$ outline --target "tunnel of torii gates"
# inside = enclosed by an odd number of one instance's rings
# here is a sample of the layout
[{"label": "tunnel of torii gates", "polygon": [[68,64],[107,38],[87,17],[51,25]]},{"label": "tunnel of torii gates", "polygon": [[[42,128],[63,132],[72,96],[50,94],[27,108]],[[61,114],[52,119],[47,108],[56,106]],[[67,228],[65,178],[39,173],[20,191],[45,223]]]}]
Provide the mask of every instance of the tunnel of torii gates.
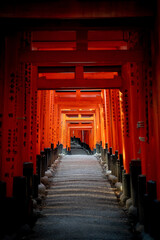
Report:
[{"label": "tunnel of torii gates", "polygon": [[[23,162],[34,162],[34,175],[36,171],[36,155],[52,144],[63,144],[63,148],[70,149],[71,137],[76,136],[89,145],[91,150],[95,149],[97,143],[101,143],[103,148],[107,145],[123,155],[124,169],[129,172],[129,164],[132,159],[141,159],[142,174],[146,175],[147,179],[156,181],[157,185],[158,198],[160,199],[160,121],[160,108],[159,85],[160,73],[159,69],[160,57],[159,51],[160,47],[160,41],[154,41],[151,30],[152,25],[143,30],[143,24],[138,28],[129,29],[129,23],[127,28],[111,29],[85,26],[77,27],[76,23],[70,28],[62,24],[60,28],[46,30],[38,28],[27,30],[22,29],[8,32],[2,32],[0,40],[0,94],[1,98],[0,105],[0,180],[7,182],[7,196],[12,196],[13,176],[23,176]],[[156,25],[157,30],[160,29],[160,21]]]}]

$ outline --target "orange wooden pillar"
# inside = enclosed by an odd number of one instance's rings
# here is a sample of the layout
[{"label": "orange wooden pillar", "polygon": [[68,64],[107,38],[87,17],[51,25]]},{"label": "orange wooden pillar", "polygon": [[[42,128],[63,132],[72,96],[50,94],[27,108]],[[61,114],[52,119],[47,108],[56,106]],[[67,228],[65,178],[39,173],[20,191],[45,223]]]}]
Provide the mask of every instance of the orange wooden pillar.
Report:
[{"label": "orange wooden pillar", "polygon": [[23,110],[24,124],[24,136],[23,134],[24,139],[23,142],[24,146],[23,151],[24,155],[23,158],[23,162],[29,162],[30,160],[30,148],[31,144],[30,144],[31,126],[31,90],[31,64],[29,64],[25,63],[23,67],[22,76],[24,78],[23,82],[24,80],[24,106]]},{"label": "orange wooden pillar", "polygon": [[108,138],[109,140],[108,134],[107,119],[107,104],[106,93],[106,89],[104,89],[103,92],[103,103],[104,117],[104,125],[105,139],[105,143],[108,143]]},{"label": "orange wooden pillar", "polygon": [[18,67],[18,77],[19,75],[17,82],[17,96],[16,113],[17,137],[17,156],[16,167],[15,167],[17,170],[17,176],[21,176],[23,173],[23,166],[24,156],[25,154],[24,149],[25,145],[24,140],[26,128],[26,125],[24,124],[25,120],[24,113],[24,95],[25,83],[23,75],[24,73],[24,64],[19,64]]},{"label": "orange wooden pillar", "polygon": [[129,72],[130,78],[129,78],[130,86],[130,90],[131,114],[131,123],[130,127],[132,146],[132,159],[136,159],[140,157],[139,152],[139,139],[137,127],[137,123],[139,119],[139,113],[138,108],[139,110],[138,101],[139,79],[137,74],[140,70],[137,65],[136,63],[130,63],[129,66]]},{"label": "orange wooden pillar", "polygon": [[75,132],[75,136],[76,138],[80,138],[81,141],[82,139],[82,131],[81,130],[77,130],[76,128]]},{"label": "orange wooden pillar", "polygon": [[96,108],[96,115],[95,113],[96,117],[96,143],[100,143],[101,139],[100,133],[101,135],[100,128],[100,116],[98,105]]},{"label": "orange wooden pillar", "polygon": [[100,106],[100,127],[101,135],[102,147],[105,148],[105,135],[104,120],[104,115],[103,106]]},{"label": "orange wooden pillar", "polygon": [[57,145],[60,141],[60,132],[61,126],[60,125],[61,113],[59,105],[58,107],[58,112],[57,125]]},{"label": "orange wooden pillar", "polygon": [[116,90],[111,89],[110,92],[110,98],[111,106],[110,104],[111,112],[111,117],[112,125],[111,123],[112,137],[112,146],[113,152],[114,152],[119,149],[118,142],[118,132],[117,117],[116,99]]},{"label": "orange wooden pillar", "polygon": [[132,140],[131,135],[132,135],[130,127],[131,123],[131,104],[130,85],[130,77],[129,79],[130,67],[128,63],[122,67],[122,69],[123,85],[121,91],[122,89],[123,106],[124,124],[123,142],[124,142],[123,148],[124,164],[124,169],[125,167],[127,174],[129,171],[129,164],[132,158],[132,144],[135,144],[131,142]]},{"label": "orange wooden pillar", "polygon": [[[154,118],[153,99],[153,71],[151,67],[148,67],[146,74],[147,74],[147,85],[145,88],[145,100],[144,98],[145,106],[145,116],[146,132],[145,130],[146,137],[146,141],[145,152],[144,156],[146,159],[146,169],[147,175],[150,175],[146,178],[149,180],[152,179],[157,181],[156,170],[157,172],[156,162],[155,151],[152,150],[155,148],[154,141],[155,141],[154,132]],[[149,174],[148,173],[149,170],[151,173],[151,175]],[[148,97],[146,99],[146,93]],[[145,77],[142,78],[145,79]],[[158,176],[159,178],[159,173]]]},{"label": "orange wooden pillar", "polygon": [[120,113],[120,127],[121,131],[122,143],[122,149],[121,153],[123,154],[123,159],[124,163],[126,163],[125,148],[125,134],[126,134],[125,130],[124,121],[125,121],[124,116],[124,110],[123,106],[124,108],[123,103],[124,105],[123,100],[123,95],[121,91],[119,91],[119,97]]},{"label": "orange wooden pillar", "polygon": [[34,174],[36,174],[36,146],[37,128],[37,76],[38,78],[37,68],[36,66],[32,66],[31,71],[31,87],[32,85],[31,92],[31,133],[30,144],[31,142],[30,150],[31,154],[30,155],[30,160],[32,160],[34,169]]},{"label": "orange wooden pillar", "polygon": [[94,134],[95,134],[94,127],[94,120],[92,124],[91,135],[91,147],[92,151],[93,151],[95,147],[94,142],[94,137],[95,139]]},{"label": "orange wooden pillar", "polygon": [[[14,136],[16,128],[16,123],[15,102],[16,80],[16,51],[15,53],[16,45],[16,36],[12,36],[8,37],[5,42],[5,73],[4,77],[5,81],[4,84],[3,104],[4,102],[3,111],[3,120],[2,141],[2,151],[1,180],[6,182],[7,184],[7,196],[12,196],[12,189],[13,179],[15,167],[14,162],[15,164],[14,147],[13,149],[14,140]],[[13,48],[14,45],[14,50]]]},{"label": "orange wooden pillar", "polygon": [[49,122],[48,133],[49,131],[48,138],[48,147],[51,147],[52,139],[52,118],[53,114],[52,116],[53,112],[53,97],[52,99],[53,94],[53,90],[50,90],[49,93]]},{"label": "orange wooden pillar", "polygon": [[106,142],[108,143],[108,147],[112,147],[112,128],[111,121],[112,117],[111,112],[110,95],[110,91],[108,88],[106,91],[106,117],[107,115],[106,122]]},{"label": "orange wooden pillar", "polygon": [[41,104],[40,119],[40,150],[44,150],[44,116],[43,118],[44,112],[43,113],[44,107],[44,105],[43,107],[44,103],[44,99],[45,91],[41,91]]},{"label": "orange wooden pillar", "polygon": [[47,90],[46,91],[44,102],[44,147],[46,148],[48,147],[49,131],[48,132],[49,128],[49,101],[50,97],[49,94],[50,96],[50,92],[51,91]]},{"label": "orange wooden pillar", "polygon": [[111,145],[114,151],[118,150],[120,154],[121,152],[122,154],[122,134],[121,123],[120,108],[119,91],[120,90],[115,89],[111,89],[110,92],[110,132],[112,140]]},{"label": "orange wooden pillar", "polygon": [[63,139],[64,137],[63,144],[63,148],[65,148],[66,150],[67,146],[67,130],[66,132],[67,128],[66,116],[65,114],[64,121],[63,136]]},{"label": "orange wooden pillar", "polygon": [[147,178],[148,176],[148,174],[151,168],[149,166],[148,173],[147,172],[147,160],[150,149],[148,145],[148,140],[146,137],[149,121],[148,123],[148,119],[146,123],[146,118],[148,118],[148,91],[147,71],[145,71],[145,64],[143,67],[144,69],[141,69],[139,85],[138,92],[138,99],[139,115],[139,119],[137,123],[138,134],[139,138],[139,151],[141,162],[142,170],[142,174],[146,175]]},{"label": "orange wooden pillar", "polygon": [[42,98],[41,94],[42,96],[40,89],[37,93],[37,115],[36,124],[37,124],[36,126],[37,130],[36,141],[36,154],[40,154],[41,148],[41,110],[42,102]]},{"label": "orange wooden pillar", "polygon": [[73,139],[74,135],[74,131],[75,130],[71,129],[71,136]]},{"label": "orange wooden pillar", "polygon": [[[24,117],[23,113],[24,107],[24,94],[23,96],[24,90],[24,79],[21,73],[22,69],[20,65],[18,69],[18,50],[20,39],[19,33],[14,35],[7,36],[5,42],[5,58],[4,79],[4,83],[3,88],[4,90],[2,102],[3,102],[3,112],[2,149],[1,175],[1,179],[7,183],[7,196],[12,196],[12,191],[13,177],[18,175],[22,175],[22,171],[23,165],[24,154],[22,150],[23,146],[24,130],[23,123],[26,119]],[[18,97],[21,92],[21,99]]]},{"label": "orange wooden pillar", "polygon": [[78,139],[79,137],[82,142],[82,130],[78,130]]},{"label": "orange wooden pillar", "polygon": [[[20,45],[20,34],[6,37],[5,54],[6,54],[5,61],[5,73],[4,77],[5,81],[4,88],[4,110],[3,119],[4,123],[3,128],[3,144],[2,148],[3,150],[2,154],[3,158],[2,169],[2,180],[7,181],[7,196],[12,196],[12,185],[14,176],[21,176],[23,173],[23,162],[29,161],[33,161],[32,150],[32,141],[31,137],[32,133],[33,125],[35,126],[36,122],[32,119],[34,114],[34,102],[36,105],[36,87],[32,86],[31,75],[31,64],[27,63],[18,64],[18,48]],[[22,38],[26,38],[29,44],[30,38],[30,34],[25,32]]]},{"label": "orange wooden pillar", "polygon": [[96,114],[94,112],[94,118],[93,125],[94,137],[93,142],[94,140],[93,145],[96,150],[96,127],[97,129],[96,122],[96,115],[95,117]]},{"label": "orange wooden pillar", "polygon": [[84,142],[89,145],[89,131],[87,130],[83,130],[84,132]]},{"label": "orange wooden pillar", "polygon": [[66,142],[66,147],[68,151],[68,148],[70,144],[69,137],[70,139],[70,128],[68,127],[68,123],[66,122],[65,132]]},{"label": "orange wooden pillar", "polygon": [[[71,132],[69,126],[67,129],[67,146],[70,150],[71,144]],[[67,148],[67,150],[68,150],[68,149]]]},{"label": "orange wooden pillar", "polygon": [[55,97],[55,90],[52,90],[51,93],[51,143],[54,143],[54,111]]},{"label": "orange wooden pillar", "polygon": [[3,113],[4,97],[4,79],[5,71],[4,73],[5,66],[4,68],[5,51],[5,37],[2,35],[1,34],[0,41],[0,53],[1,51],[0,60],[0,179],[2,179],[2,130],[4,122],[3,121]]},{"label": "orange wooden pillar", "polygon": [[160,155],[160,93],[159,95],[160,91],[160,58],[160,3],[158,0],[157,3],[157,17],[155,23],[155,36],[154,36],[157,41],[155,42],[154,43],[153,50],[152,55],[153,53],[153,124],[153,150],[153,156],[155,160],[155,163],[151,163],[156,165],[156,175],[157,187],[158,199],[160,199],[160,163],[159,159]]},{"label": "orange wooden pillar", "polygon": [[63,148],[66,148],[66,140],[65,136],[66,132],[65,133],[66,127],[66,116],[67,115],[63,114],[61,116],[61,140],[60,140],[63,145]]},{"label": "orange wooden pillar", "polygon": [[[19,151],[23,154],[21,156],[19,153],[19,158],[22,158],[22,162],[33,162],[34,164],[34,173],[36,170],[36,156],[35,152],[36,132],[36,117],[37,91],[36,87],[37,75],[37,69],[35,66],[32,70],[32,64],[30,63],[22,63],[21,66],[20,73],[20,77],[22,80],[22,87],[21,91],[22,92],[18,94],[18,102],[19,104],[18,113],[20,116],[18,129],[19,135],[19,148],[18,153]],[[24,32],[23,35],[23,39],[26,41],[23,41],[23,47],[26,49],[31,49],[31,33],[29,32]],[[23,165],[22,167],[21,165],[21,175],[22,173]],[[21,135],[23,136],[23,140],[22,142],[20,138],[22,138]],[[22,97],[21,95],[22,93],[23,95]]]},{"label": "orange wooden pillar", "polygon": [[[20,168],[18,173],[16,174],[21,175],[22,175],[23,166],[22,163],[24,162],[33,162],[34,169],[34,173],[36,173],[36,137],[37,131],[36,127],[37,103],[37,67],[29,63],[21,63],[23,64],[19,64],[18,72],[19,76],[17,92],[17,128],[18,134],[17,139],[18,157],[22,162],[20,165],[17,160],[17,164],[16,169]],[[22,47],[29,49],[31,49],[31,33],[26,31],[23,35],[23,39],[25,39],[24,43]]]},{"label": "orange wooden pillar", "polygon": [[90,130],[89,137],[89,145],[91,150],[93,151],[94,147],[94,127],[92,123],[92,129]]},{"label": "orange wooden pillar", "polygon": [[124,152],[125,160],[125,166],[128,173],[129,169],[129,163],[132,159],[136,159],[141,157],[140,152],[139,129],[138,131],[137,124],[139,121],[139,106],[138,102],[139,96],[139,83],[140,79],[139,77],[139,73],[141,70],[141,65],[140,67],[135,63],[127,63],[123,68],[122,75],[123,73],[123,90],[122,88],[123,96],[123,103],[124,125],[124,146],[123,150],[126,152]]},{"label": "orange wooden pillar", "polygon": [[44,114],[45,116],[45,104],[46,100],[45,102],[46,98],[45,99],[46,95],[46,92],[45,90],[41,92],[41,103],[42,103],[41,107],[40,122],[40,133],[41,131],[40,138],[40,149],[43,150],[44,150],[45,146],[44,137],[45,139],[44,133],[45,119]]},{"label": "orange wooden pillar", "polygon": [[57,136],[57,128],[58,114],[58,105],[56,102],[54,105],[54,146],[56,146],[58,141]]},{"label": "orange wooden pillar", "polygon": [[120,112],[120,92],[119,90],[115,90],[115,95],[116,109],[116,113],[117,129],[118,145],[118,149],[119,153],[122,153],[122,130],[121,125],[122,127]]}]

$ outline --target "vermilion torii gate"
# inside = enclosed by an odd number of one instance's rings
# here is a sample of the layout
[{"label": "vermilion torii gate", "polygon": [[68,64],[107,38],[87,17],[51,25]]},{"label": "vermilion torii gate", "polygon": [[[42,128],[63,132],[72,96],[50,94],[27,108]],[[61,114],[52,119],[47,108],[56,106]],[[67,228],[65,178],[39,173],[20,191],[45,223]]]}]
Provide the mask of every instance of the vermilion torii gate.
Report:
[{"label": "vermilion torii gate", "polygon": [[[95,10],[86,10],[83,16],[84,2],[82,7],[76,10],[76,20],[73,25],[75,15],[69,11],[68,15],[72,19],[67,21],[63,19],[66,15],[54,10],[55,18],[59,19],[57,26],[49,10],[46,19],[52,19],[51,24],[47,25],[41,13],[36,8],[35,13],[31,10],[22,16],[23,10],[20,6],[16,8],[17,18],[12,10],[4,7],[0,14],[4,20],[4,26],[8,26],[7,21],[9,17],[14,19],[12,31],[6,31],[2,25],[2,33],[0,41],[1,54],[0,59],[0,82],[1,86],[0,91],[1,96],[0,111],[1,124],[0,129],[1,134],[0,139],[1,146],[0,161],[0,179],[7,182],[7,195],[12,197],[12,187],[13,177],[22,175],[23,162],[34,162],[34,172],[36,172],[36,154],[52,143],[56,144],[63,143],[64,147],[69,146],[69,137],[73,129],[83,130],[92,128],[89,143],[92,149],[97,142],[102,142],[103,148],[107,142],[109,146],[123,154],[125,168],[128,173],[131,159],[141,159],[142,167],[142,173],[147,176],[147,180],[151,179],[157,181],[158,199],[160,195],[160,181],[159,172],[160,168],[159,157],[160,152],[159,147],[160,142],[159,137],[160,129],[159,118],[159,52],[153,49],[159,49],[159,28],[160,24],[158,16],[154,34],[158,40],[154,42],[153,33],[146,25],[152,18],[153,14],[152,9],[148,8],[142,9],[137,3],[133,4],[133,12],[128,5],[125,11],[116,11],[113,17],[107,11],[107,7],[113,10],[111,5],[102,3],[106,11]],[[80,109],[84,109],[86,114],[93,111],[92,122],[83,126],[75,126],[75,120],[81,125]],[[72,122],[64,111],[72,112],[72,109],[79,116]],[[30,24],[30,19],[39,17],[44,24]],[[25,25],[17,26],[15,21],[21,17],[24,21]],[[113,21],[105,23],[98,18],[101,12],[103,21],[110,17]],[[57,92],[57,90],[68,90],[69,92]],[[86,89],[94,92],[82,92]],[[143,17],[149,21],[142,21]],[[156,24],[151,21],[152,26]],[[125,25],[124,21],[129,20]],[[90,17],[87,21],[85,17]]]}]

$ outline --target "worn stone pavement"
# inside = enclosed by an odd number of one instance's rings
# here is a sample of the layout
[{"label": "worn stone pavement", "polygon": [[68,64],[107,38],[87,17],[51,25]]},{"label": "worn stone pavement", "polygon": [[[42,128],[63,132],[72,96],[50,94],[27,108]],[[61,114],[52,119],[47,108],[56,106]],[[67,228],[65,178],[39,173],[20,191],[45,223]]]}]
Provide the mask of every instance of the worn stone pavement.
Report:
[{"label": "worn stone pavement", "polygon": [[72,142],[71,143],[71,155],[88,155],[87,152],[87,150],[83,149],[78,143]]},{"label": "worn stone pavement", "polygon": [[33,233],[30,239],[33,240],[70,240],[74,239],[79,240],[129,240],[133,239],[132,233],[129,230],[129,225],[124,212],[118,205],[117,199],[112,189],[105,176],[97,158],[92,155],[66,155],[61,159],[57,169],[51,186],[48,190],[46,201],[46,205],[42,211],[42,217],[38,219],[37,223],[33,229]]}]

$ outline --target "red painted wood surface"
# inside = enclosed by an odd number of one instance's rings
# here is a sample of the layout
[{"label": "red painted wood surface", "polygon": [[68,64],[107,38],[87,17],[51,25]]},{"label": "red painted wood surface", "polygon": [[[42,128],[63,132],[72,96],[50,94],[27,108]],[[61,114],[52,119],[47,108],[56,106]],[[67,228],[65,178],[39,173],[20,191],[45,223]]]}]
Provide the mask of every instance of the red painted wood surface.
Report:
[{"label": "red painted wood surface", "polygon": [[[62,143],[64,148],[70,147],[70,137],[75,136],[89,145],[92,150],[96,147],[96,143],[102,143],[103,149],[106,143],[115,150],[123,154],[125,170],[129,173],[129,164],[132,159],[141,159],[142,174],[146,174],[147,180],[151,179],[157,181],[158,198],[160,198],[160,178],[159,174],[160,168],[159,156],[160,134],[160,72],[159,68],[160,60],[160,15],[158,7],[158,16],[154,33],[157,38],[155,43],[151,32],[148,34],[136,31],[120,30],[111,31],[101,30],[98,35],[96,29],[76,28],[72,31],[57,31],[56,35],[54,31],[41,32],[40,30],[8,34],[0,39],[0,49],[2,53],[0,57],[0,151],[0,180],[7,181],[7,196],[12,196],[12,190],[13,176],[22,176],[23,162],[34,162],[34,173],[36,173],[36,154],[53,143],[55,148],[58,143]],[[133,11],[133,15],[139,14]],[[64,89],[69,91],[59,91]]]}]

